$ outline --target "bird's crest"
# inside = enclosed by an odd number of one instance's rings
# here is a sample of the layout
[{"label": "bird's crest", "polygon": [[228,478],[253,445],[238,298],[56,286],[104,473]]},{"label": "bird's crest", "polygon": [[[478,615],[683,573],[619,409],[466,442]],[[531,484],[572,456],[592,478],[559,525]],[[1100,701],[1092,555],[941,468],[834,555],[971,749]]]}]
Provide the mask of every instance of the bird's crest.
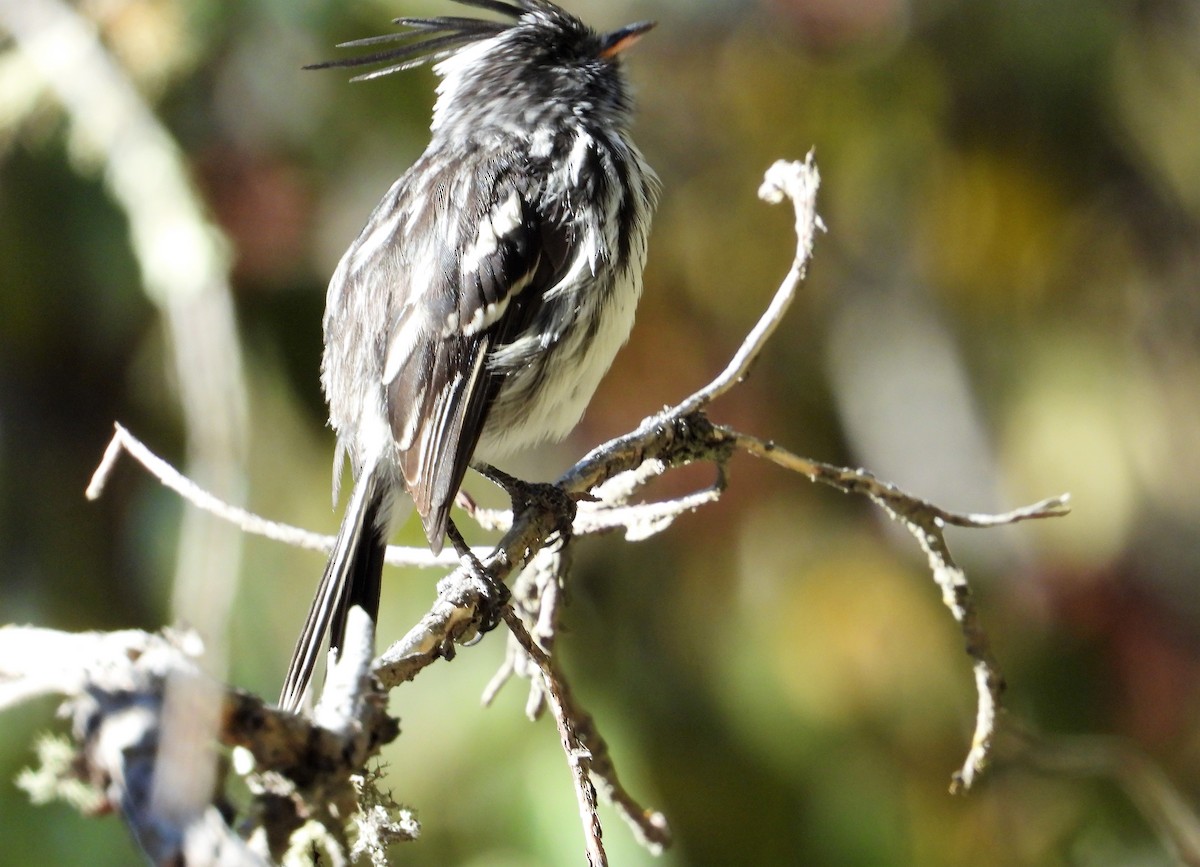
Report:
[{"label": "bird's crest", "polygon": [[444,16],[427,18],[405,17],[394,19],[393,23],[409,28],[403,32],[354,40],[338,44],[338,48],[360,48],[396,43],[404,44],[358,57],[326,61],[305,66],[305,69],[341,68],[386,63],[383,67],[353,77],[351,81],[364,81],[438,61],[448,57],[464,46],[494,37],[509,29],[526,16],[570,17],[567,12],[548,0],[451,0],[460,4],[488,10],[513,20],[503,21],[456,16]]}]

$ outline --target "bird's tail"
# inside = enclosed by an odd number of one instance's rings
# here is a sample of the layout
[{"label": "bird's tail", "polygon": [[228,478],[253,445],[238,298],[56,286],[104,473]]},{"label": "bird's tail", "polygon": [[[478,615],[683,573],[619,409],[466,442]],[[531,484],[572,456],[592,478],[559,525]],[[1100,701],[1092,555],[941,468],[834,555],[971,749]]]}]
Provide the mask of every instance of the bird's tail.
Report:
[{"label": "bird's tail", "polygon": [[325,637],[329,632],[331,649],[341,648],[347,616],[351,607],[358,605],[375,621],[378,612],[384,555],[387,544],[385,486],[380,484],[377,474],[367,470],[362,472],[354,487],[330,557],[290,661],[279,703],[281,708],[292,711],[298,710],[312,679]]}]

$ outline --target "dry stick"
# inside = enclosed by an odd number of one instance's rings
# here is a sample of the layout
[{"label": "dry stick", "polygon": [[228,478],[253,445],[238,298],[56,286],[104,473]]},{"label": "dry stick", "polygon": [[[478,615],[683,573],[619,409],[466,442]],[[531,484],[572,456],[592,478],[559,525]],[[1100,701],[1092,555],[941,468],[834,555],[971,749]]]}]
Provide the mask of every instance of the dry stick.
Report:
[{"label": "dry stick", "polygon": [[[942,533],[945,523],[966,527],[990,527],[1029,519],[1061,516],[1069,512],[1068,496],[1054,498],[1001,515],[966,515],[950,512],[907,494],[863,471],[836,467],[796,456],[770,443],[726,428],[713,429],[713,444],[724,437],[731,445],[846,492],[865,494],[912,533],[926,553],[934,577],[942,591],[943,600],[959,624],[974,670],[978,699],[976,724],[972,745],[963,764],[952,778],[951,792],[968,790],[990,757],[1004,680],[991,653],[987,636],[980,623],[964,572],[954,563]],[[681,403],[643,422],[636,431],[595,449],[559,480],[566,490],[589,490],[606,480],[664,455],[676,438],[686,438],[690,428],[707,422],[699,411],[744,379],[793,299],[811,254],[813,239],[821,224],[814,207],[819,178],[810,153],[804,164],[779,161],[771,167],[758,194],[771,203],[791,197],[796,213],[797,252],[788,274],[767,309],[724,371],[712,382]],[[725,460],[711,452],[695,456],[715,460],[720,467]]]},{"label": "dry stick", "polygon": [[816,233],[824,227],[815,209],[820,177],[810,150],[803,163],[779,160],[769,168],[758,191],[759,198],[771,204],[779,204],[786,198],[791,200],[795,210],[796,252],[789,272],[767,308],[725,369],[710,383],[677,406],[672,413],[684,415],[703,408],[744,380],[789,308],[804,277],[811,256]]},{"label": "dry stick", "polygon": [[505,616],[505,620],[522,648],[536,664],[570,764],[576,777],[576,789],[586,836],[590,837],[594,834],[598,843],[601,831],[595,809],[596,788],[593,783],[599,782],[603,794],[627,823],[640,844],[657,856],[671,843],[671,833],[665,817],[661,812],[646,809],[630,796],[619,782],[609,754],[607,744],[595,729],[593,717],[576,704],[568,684],[558,671],[551,656],[535,643],[516,614],[509,609]]},{"label": "dry stick", "polygon": [[[246,510],[223,501],[198,485],[157,455],[119,423],[115,423],[113,436],[84,494],[91,501],[101,496],[116,463],[122,453],[128,453],[164,486],[174,491],[189,503],[234,525],[244,532],[265,537],[293,547],[329,553],[334,543],[334,536],[314,533],[294,526],[266,519]],[[452,549],[435,556],[428,548],[389,546],[385,558],[388,564],[426,568],[457,565],[458,556]],[[489,547],[472,549],[482,558],[493,550]]]},{"label": "dry stick", "polygon": [[726,367],[716,378],[680,403],[644,420],[636,430],[596,447],[558,479],[557,484],[565,490],[573,492],[589,491],[623,473],[636,470],[668,446],[671,432],[700,410],[744,380],[789,308],[804,277],[816,234],[824,226],[816,212],[816,196],[821,181],[811,150],[803,163],[779,160],[768,169],[758,192],[760,198],[774,205],[789,197],[794,205],[797,246],[791,267],[767,308]]},{"label": "dry stick", "polygon": [[[542,549],[527,568],[523,570],[513,583],[511,605],[537,643],[548,655],[552,655],[557,634],[562,603],[562,584],[570,565],[569,544]],[[530,721],[536,721],[544,708],[544,692],[539,677],[534,676],[536,668],[515,636],[510,633],[506,645],[505,658],[497,672],[485,687],[481,699],[483,706],[490,706],[501,689],[516,674],[529,681],[529,694],[524,712]]]},{"label": "dry stick", "polygon": [[585,849],[590,867],[606,867],[608,861],[601,841],[602,830],[597,810],[596,791],[591,781],[591,754],[577,734],[573,717],[567,710],[566,684],[558,677],[552,660],[530,635],[521,620],[510,605],[506,605],[503,614],[504,621],[524,651],[534,662],[540,671],[544,692],[559,732],[562,746],[571,770],[585,838]]},{"label": "dry stick", "polygon": [[798,456],[772,443],[725,428],[719,428],[742,450],[845,492],[862,494],[870,498],[913,535],[926,553],[934,578],[942,591],[943,601],[958,622],[965,640],[966,651],[972,660],[978,697],[976,725],[971,747],[962,766],[952,777],[951,792],[960,793],[969,789],[990,758],[996,733],[996,720],[1005,683],[990,649],[988,638],[980,622],[965,574],[953,561],[944,537],[943,527],[948,523],[963,527],[985,528],[1032,519],[1062,516],[1069,512],[1069,495],[1053,498],[1000,515],[953,513],[916,498],[862,470],[847,469]]},{"label": "dry stick", "polygon": [[715,486],[671,500],[624,506],[605,506],[593,509],[581,509],[575,525],[575,533],[585,535],[624,528],[626,541],[641,541],[668,529],[678,517],[717,501],[724,490],[725,482],[723,476]]}]

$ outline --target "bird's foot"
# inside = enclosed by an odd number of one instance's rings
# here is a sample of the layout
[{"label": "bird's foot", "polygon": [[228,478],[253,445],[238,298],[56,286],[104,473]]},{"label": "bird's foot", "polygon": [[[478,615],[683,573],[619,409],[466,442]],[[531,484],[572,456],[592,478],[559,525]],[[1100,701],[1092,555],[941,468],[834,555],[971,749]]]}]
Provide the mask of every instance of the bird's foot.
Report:
[{"label": "bird's foot", "polygon": [[478,605],[480,620],[477,633],[472,641],[467,642],[468,646],[475,643],[486,633],[494,629],[502,621],[504,609],[508,603],[511,595],[508,586],[492,576],[467,544],[452,519],[447,525],[447,536],[461,558],[484,589]]},{"label": "bird's foot", "polygon": [[460,490],[456,495],[455,500],[455,504],[470,516],[474,517],[478,508],[476,501],[464,490]]},{"label": "bird's foot", "polygon": [[514,523],[522,513],[533,508],[542,514],[551,515],[555,520],[554,530],[557,534],[559,546],[565,545],[570,537],[579,499],[583,498],[571,494],[554,484],[523,481],[500,470],[490,464],[476,463],[473,468],[506,492],[511,500]]}]

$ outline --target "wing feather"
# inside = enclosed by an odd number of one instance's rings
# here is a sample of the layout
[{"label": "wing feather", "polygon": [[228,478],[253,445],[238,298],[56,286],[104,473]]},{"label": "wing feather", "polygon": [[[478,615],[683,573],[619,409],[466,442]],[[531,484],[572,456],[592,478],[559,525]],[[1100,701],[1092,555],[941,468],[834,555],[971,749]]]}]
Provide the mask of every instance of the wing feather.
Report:
[{"label": "wing feather", "polygon": [[[501,380],[486,363],[493,348],[511,341],[530,325],[540,305],[542,291],[551,284],[563,251],[542,255],[554,220],[539,213],[522,184],[517,155],[480,161],[471,168],[469,158],[447,163],[446,173],[473,171],[472,183],[463,184],[462,176],[438,178],[424,213],[414,216],[421,236],[440,242],[413,247],[421,261],[407,261],[402,278],[423,278],[427,285],[409,287],[392,323],[387,345],[404,354],[403,360],[389,355],[385,367],[386,407],[394,438],[400,448],[400,468],[434,551],[442,547],[450,507],[462,482]],[[465,191],[467,200],[451,203],[449,190]],[[408,318],[414,316],[424,317],[419,328]],[[458,225],[450,225],[452,213],[460,214]]]}]

